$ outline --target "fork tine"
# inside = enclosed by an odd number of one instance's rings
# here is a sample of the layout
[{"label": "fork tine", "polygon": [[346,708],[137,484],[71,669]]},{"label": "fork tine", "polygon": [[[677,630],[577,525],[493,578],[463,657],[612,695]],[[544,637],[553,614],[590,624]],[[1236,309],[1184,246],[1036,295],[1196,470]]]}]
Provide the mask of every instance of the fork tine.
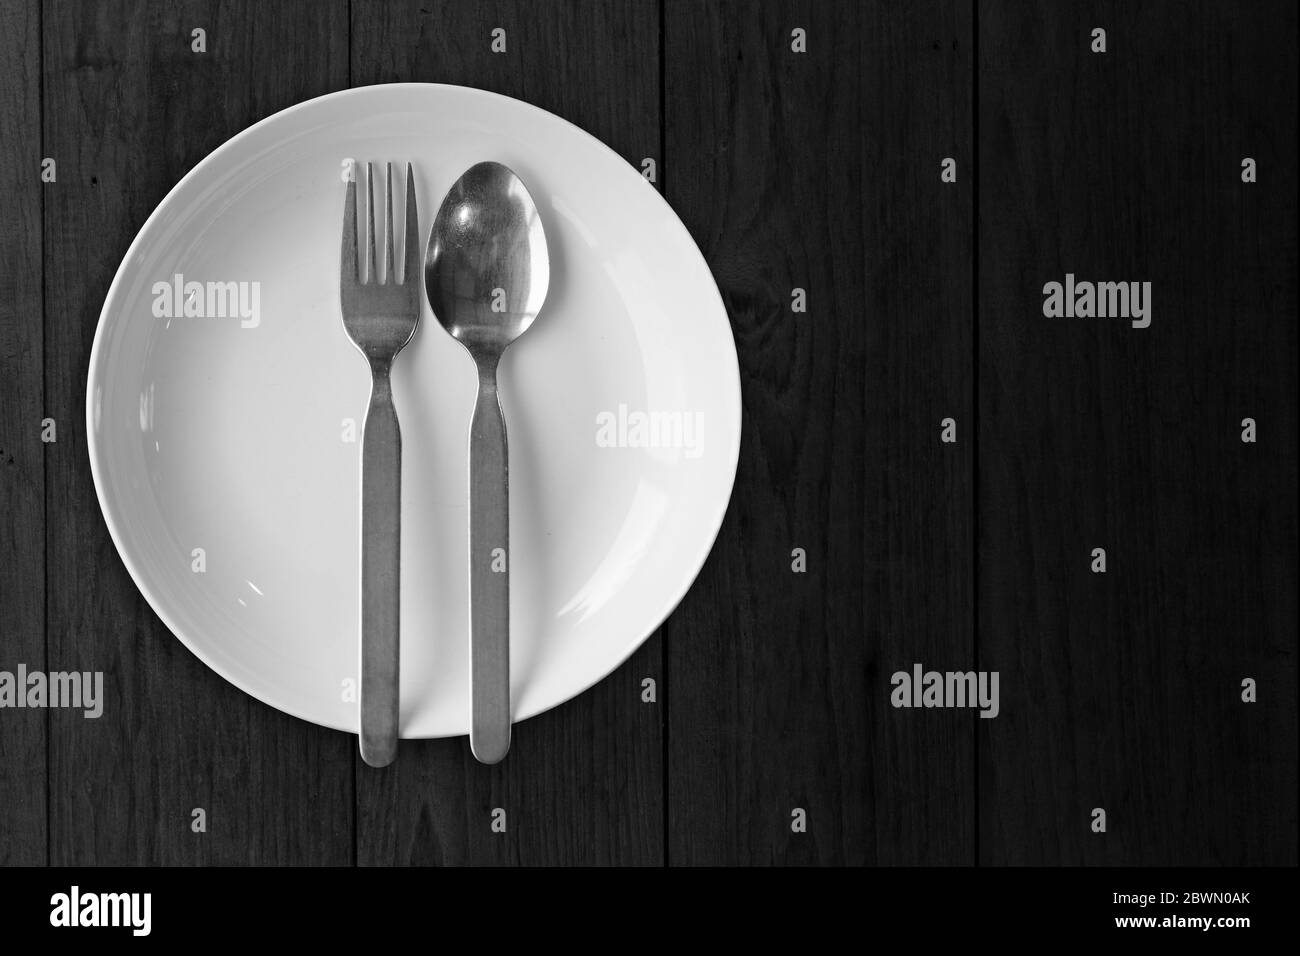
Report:
[{"label": "fork tine", "polygon": [[417,204],[412,166],[408,161],[406,173],[406,202],[403,283],[411,283],[418,277],[421,259]]},{"label": "fork tine", "polygon": [[374,220],[374,210],[373,167],[368,161],[367,166],[367,240],[366,263],[367,269],[366,282],[373,283],[377,282],[376,263],[376,240]]},{"label": "fork tine", "polygon": [[346,185],[345,203],[341,251],[341,277],[344,285],[355,285],[359,280],[357,252],[356,178],[355,170]]},{"label": "fork tine", "polygon": [[396,276],[393,259],[393,208],[392,185],[392,165],[390,161],[386,166],[385,222],[383,253],[383,282],[392,283],[396,281]]}]

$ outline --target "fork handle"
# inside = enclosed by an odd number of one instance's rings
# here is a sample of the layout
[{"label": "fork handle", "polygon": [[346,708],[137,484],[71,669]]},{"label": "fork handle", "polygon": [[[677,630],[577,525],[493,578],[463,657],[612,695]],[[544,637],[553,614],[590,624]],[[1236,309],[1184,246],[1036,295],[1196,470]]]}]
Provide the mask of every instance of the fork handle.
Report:
[{"label": "fork handle", "polygon": [[505,424],[497,389],[495,363],[479,367],[480,383],[470,431],[469,468],[470,489],[469,566],[470,595],[471,751],[480,762],[491,764],[500,761],[509,749],[511,732],[509,649],[509,532],[508,456]]},{"label": "fork handle", "polygon": [[366,763],[380,768],[394,761],[398,738],[399,694],[401,438],[387,367],[376,366],[373,371],[371,395],[363,430],[361,488],[361,626],[360,751]]}]

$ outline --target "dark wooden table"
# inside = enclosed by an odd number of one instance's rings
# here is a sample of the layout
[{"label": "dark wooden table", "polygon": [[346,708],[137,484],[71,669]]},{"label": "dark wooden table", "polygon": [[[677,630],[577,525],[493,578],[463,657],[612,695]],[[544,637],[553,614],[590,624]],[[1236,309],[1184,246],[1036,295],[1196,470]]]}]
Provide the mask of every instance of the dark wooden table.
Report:
[{"label": "dark wooden table", "polygon": [[[0,710],[0,864],[1297,864],[1297,8],[1293,2],[922,2],[475,2],[1,1],[0,26],[0,669],[103,670],[108,703],[97,721],[66,710]],[[379,773],[358,762],[355,739],[281,715],[223,682],[169,634],[134,587],[109,540],[88,470],[83,414],[89,349],[104,295],[130,240],[175,182],[207,153],[256,120],[310,97],[356,85],[412,80],[471,85],[522,98],[583,126],[636,165],[654,159],[658,183],[710,261],[732,320],[744,384],[744,439],[734,498],[715,550],[683,605],[626,665],[579,699],[521,725],[503,766],[477,766],[464,740],[405,742],[396,766]],[[890,675],[914,665],[1000,672],[1000,713],[892,708]],[[1044,317],[1042,286],[1065,277],[1152,282],[1152,324]],[[1106,549],[1107,572],[1093,573],[1093,548]],[[1256,160],[1257,182],[1242,182],[1243,158]],[[495,27],[507,31],[506,53],[490,49]],[[507,810],[507,832],[492,831],[493,809]],[[1256,421],[1257,442],[1242,442],[1243,418]],[[1106,832],[1093,832],[1093,808],[1106,809]],[[1257,701],[1242,701],[1243,679],[1257,681]]]}]

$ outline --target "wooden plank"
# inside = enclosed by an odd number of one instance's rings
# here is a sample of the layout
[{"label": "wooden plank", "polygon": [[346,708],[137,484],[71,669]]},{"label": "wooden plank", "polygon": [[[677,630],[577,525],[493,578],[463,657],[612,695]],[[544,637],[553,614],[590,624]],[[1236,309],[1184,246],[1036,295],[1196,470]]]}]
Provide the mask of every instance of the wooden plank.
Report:
[{"label": "wooden plank", "polygon": [[[351,861],[353,738],[291,719],[251,699],[204,667],[155,618],[117,557],[98,507],[86,455],[84,428],[85,386],[91,340],[107,288],[134,234],[172,185],[205,154],[254,121],[296,102],[346,85],[346,2],[119,2],[99,4],[44,4],[45,138],[49,154],[58,160],[59,182],[46,193],[47,384],[50,414],[58,418],[59,442],[48,454],[49,641],[50,668],[105,671],[106,711],[97,721],[66,712],[51,713],[50,768],[52,861],[58,864],[346,864]],[[201,807],[207,812],[207,833],[191,832],[191,810]],[[191,52],[191,29],[206,29],[206,53]]]},{"label": "wooden plank", "polygon": [[[892,709],[890,675],[913,666],[967,669],[972,658],[971,18],[965,3],[935,2],[889,7],[848,2],[697,3],[667,0],[665,27],[667,140],[663,174],[668,196],[711,263],[733,323],[742,371],[745,419],[738,479],[728,518],[701,580],[666,627],[670,703],[670,862],[685,864],[969,864],[973,859],[972,712]],[[940,443],[940,421],[956,419],[959,442]],[[958,160],[958,182],[941,183],[942,158]],[[807,313],[792,311],[795,287],[807,291]],[[806,550],[807,572],[792,571],[795,547]],[[793,52],[794,29],[806,30],[807,53]],[[807,832],[792,832],[794,810],[806,810]]]},{"label": "wooden plank", "polygon": [[[42,224],[39,9],[25,3],[0,6],[0,191],[5,203],[5,227],[0,237],[0,502],[0,608],[3,614],[3,638],[0,642],[0,670],[16,676],[20,665],[39,672],[45,665],[45,607],[44,458],[46,446],[41,440],[44,384],[41,268]],[[40,709],[5,709],[0,717],[0,865],[44,865],[47,851],[46,786],[46,714]]]},{"label": "wooden plank", "polygon": [[[984,4],[979,7],[980,295],[979,441],[980,662],[1001,672],[1002,716],[980,725],[981,860],[993,864],[1219,865],[1296,863],[1296,6],[1290,3]],[[1118,319],[1044,317],[1042,287],[1070,273],[1080,280],[1152,282],[1150,327]],[[1242,703],[1240,680],[1257,679],[1259,703]],[[1246,416],[1260,423],[1256,445],[1239,440]],[[1258,183],[1242,183],[1242,157],[1258,161]],[[1091,53],[1093,28],[1106,29],[1107,52]],[[1107,811],[1106,833],[1090,829],[1094,807]],[[1106,549],[1106,573],[1089,570],[1097,547]]]},{"label": "wooden plank", "polygon": [[[656,635],[611,676],[570,703],[516,726],[511,753],[503,763],[489,769],[474,762],[464,738],[403,743],[397,764],[380,772],[359,765],[357,783],[357,857],[360,864],[424,864],[651,865],[663,862],[661,705],[640,702],[640,679],[661,676],[661,647]],[[659,152],[658,9],[654,2],[537,4],[521,0],[494,3],[424,2],[354,5],[352,17],[352,84],[398,81],[442,82],[483,88],[531,102],[584,127],[633,163]],[[507,810],[507,833],[491,832],[491,811],[497,807]],[[491,52],[491,30],[506,30],[506,53]]]}]

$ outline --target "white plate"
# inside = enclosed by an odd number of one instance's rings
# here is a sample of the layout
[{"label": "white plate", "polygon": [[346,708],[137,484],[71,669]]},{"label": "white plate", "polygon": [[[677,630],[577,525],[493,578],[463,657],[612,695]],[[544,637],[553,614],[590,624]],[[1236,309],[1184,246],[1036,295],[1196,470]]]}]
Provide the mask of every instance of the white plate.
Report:
[{"label": "white plate", "polygon": [[[400,84],[347,90],[303,103],[260,122],[217,149],[179,183],[146,222],[114,279],[100,319],[90,363],[87,409],[91,466],[108,527],[130,573],[163,622],[205,663],[251,695],[292,715],[353,733],[357,730],[358,612],[359,441],[347,441],[349,418],[361,429],[370,373],[340,326],[337,276],[345,160],[413,162],[424,236],[446,191],[463,170],[485,158],[505,163],[521,175],[541,210],[551,255],[551,289],[539,319],[502,360],[501,385],[509,438],[512,535],[512,695],[516,721],[562,703],[613,671],[664,620],[689,588],[714,541],[731,493],[738,456],[741,408],[737,359],[727,316],[704,259],[669,206],[632,166],[582,130],[536,107],[486,92],[442,85]],[[401,735],[433,737],[468,733],[467,600],[467,433],[476,382],[472,361],[433,319],[426,302],[418,333],[394,364],[394,394],[403,436]],[[225,308],[209,283],[243,283],[245,310]],[[203,292],[174,301],[160,289],[178,274]]]}]

